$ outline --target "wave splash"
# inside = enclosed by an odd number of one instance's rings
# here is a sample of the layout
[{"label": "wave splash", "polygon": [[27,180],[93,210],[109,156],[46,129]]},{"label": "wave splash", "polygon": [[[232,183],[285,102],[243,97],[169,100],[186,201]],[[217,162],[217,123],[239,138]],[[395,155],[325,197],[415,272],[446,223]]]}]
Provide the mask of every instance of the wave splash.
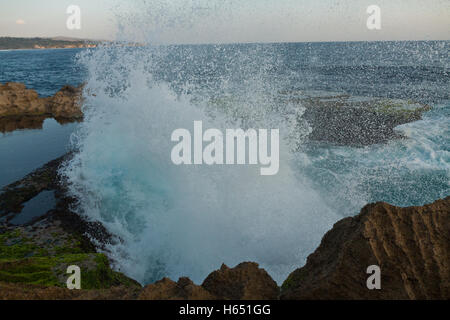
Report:
[{"label": "wave splash", "polygon": [[[61,171],[69,182],[71,194],[78,199],[77,212],[90,220],[101,222],[119,241],[107,247],[108,254],[115,262],[115,267],[142,283],[149,283],[167,276],[175,279],[181,276],[188,276],[199,283],[210,271],[218,268],[223,263],[234,265],[243,261],[257,261],[278,281],[282,281],[294,268],[304,263],[306,257],[318,244],[323,235],[339,217],[327,207],[305,178],[296,173],[292,166],[293,158],[292,146],[289,141],[294,131],[290,129],[289,114],[276,115],[267,98],[262,99],[261,83],[249,84],[244,95],[250,103],[234,104],[234,109],[214,108],[196,94],[176,93],[169,82],[156,79],[151,69],[156,65],[155,48],[134,49],[119,47],[106,47],[84,54],[79,60],[88,68],[90,76],[85,89],[85,120],[73,138],[73,144],[77,152]],[[282,124],[280,147],[280,172],[275,176],[260,176],[258,167],[245,165],[213,166],[174,166],[170,157],[172,147],[171,134],[176,128],[191,128],[195,120],[202,120],[205,127],[223,129],[242,125],[269,128]]]},{"label": "wave splash", "polygon": [[[444,77],[424,81],[417,91],[416,66],[428,61],[428,54],[419,54],[415,44],[406,62],[398,61],[411,67],[401,69],[397,76],[405,91],[400,92],[397,83],[384,83],[385,74],[373,73],[367,65],[384,70],[386,53],[404,58],[403,44],[335,45],[345,54],[333,55],[335,44],[293,46],[289,45],[248,45],[196,46],[107,46],[86,52],[79,57],[79,62],[89,73],[85,91],[84,121],[73,137],[74,156],[60,171],[68,181],[70,193],[78,200],[77,212],[90,220],[101,222],[117,240],[105,248],[117,269],[145,284],[165,277],[190,276],[196,283],[224,263],[232,266],[243,261],[256,261],[280,283],[291,271],[304,263],[306,256],[316,248],[323,234],[341,217],[357,213],[366,202],[387,201],[397,205],[415,205],[433,201],[449,194],[448,97]],[[408,98],[414,93],[432,93],[433,101],[446,100],[441,108],[435,107],[421,121],[397,127],[408,139],[361,148],[303,143],[312,129],[302,119],[303,108],[298,104],[280,103],[278,94],[285,89],[341,90],[347,88],[353,94]],[[249,128],[280,129],[280,172],[275,176],[260,176],[258,166],[175,166],[171,160],[171,133],[178,128],[192,128],[194,121],[202,121],[205,129]],[[219,20],[217,16],[198,16],[196,12],[166,1],[151,0],[132,8],[132,13],[119,16],[119,40],[132,38],[135,43],[158,43],[174,34],[172,27],[180,24],[189,32],[205,32],[214,37],[214,32],[200,28],[206,19],[212,25]],[[425,52],[436,52],[437,66],[447,68],[445,44],[436,51],[433,43]],[[350,68],[359,72],[356,78],[343,76],[348,70],[348,54],[360,57]],[[208,7],[212,1],[198,0],[199,7]],[[376,53],[370,57],[365,53],[372,46]],[[323,65],[331,65],[332,72],[323,72]],[[368,92],[366,86],[376,80]],[[233,14],[225,4],[223,10]]]}]

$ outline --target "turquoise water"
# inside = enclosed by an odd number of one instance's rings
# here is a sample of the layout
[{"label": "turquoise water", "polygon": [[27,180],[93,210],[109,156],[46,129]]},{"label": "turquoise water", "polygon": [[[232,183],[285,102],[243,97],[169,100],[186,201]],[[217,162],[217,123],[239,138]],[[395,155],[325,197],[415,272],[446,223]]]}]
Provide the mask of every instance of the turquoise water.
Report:
[{"label": "turquoise water", "polygon": [[360,148],[352,148],[332,145],[308,146],[306,152],[308,161],[298,161],[298,166],[305,176],[309,177],[316,187],[324,189],[328,196],[326,200],[332,206],[338,206],[341,213],[356,214],[361,206],[371,202],[383,201],[400,206],[422,205],[450,195],[450,101],[434,104],[433,110],[424,114],[422,120],[399,126],[395,129],[408,138],[391,141],[387,143]]},{"label": "turquoise water", "polygon": [[[145,284],[167,276],[174,279],[187,275],[199,283],[212,270],[225,263],[232,266],[243,261],[257,261],[278,281],[304,262],[333,224],[343,217],[357,214],[367,202],[386,201],[400,205],[414,205],[432,201],[449,194],[449,70],[450,63],[448,42],[413,43],[348,43],[188,46],[127,48],[101,48],[81,56],[80,63],[88,68],[87,90],[97,93],[86,98],[86,118],[77,132],[76,155],[61,171],[71,184],[70,193],[79,200],[78,213],[100,222],[122,241],[108,246],[108,252],[122,271]],[[354,96],[411,99],[430,104],[433,108],[422,120],[395,128],[409,138],[361,148],[329,145],[308,140],[311,125],[302,120],[302,104],[280,102],[280,92],[315,90],[344,93]],[[280,128],[280,171],[276,176],[261,177],[257,168],[250,166],[174,166],[170,159],[172,144],[170,137],[175,128],[191,128],[195,120],[203,120],[204,127],[220,129],[243,127]]]}]

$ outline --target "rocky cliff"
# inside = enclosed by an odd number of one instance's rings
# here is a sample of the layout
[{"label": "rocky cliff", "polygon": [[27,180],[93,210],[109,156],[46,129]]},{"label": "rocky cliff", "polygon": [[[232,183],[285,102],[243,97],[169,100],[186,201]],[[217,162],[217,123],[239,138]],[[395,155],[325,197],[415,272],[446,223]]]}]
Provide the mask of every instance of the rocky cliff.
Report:
[{"label": "rocky cliff", "polygon": [[[305,266],[294,271],[282,285],[281,298],[286,299],[450,299],[450,196],[433,204],[417,207],[400,208],[384,203],[368,204],[358,216],[341,220],[325,235],[319,248],[309,256]],[[369,276],[366,272],[370,265],[378,265],[381,270],[381,290],[367,290],[366,281]]]}]

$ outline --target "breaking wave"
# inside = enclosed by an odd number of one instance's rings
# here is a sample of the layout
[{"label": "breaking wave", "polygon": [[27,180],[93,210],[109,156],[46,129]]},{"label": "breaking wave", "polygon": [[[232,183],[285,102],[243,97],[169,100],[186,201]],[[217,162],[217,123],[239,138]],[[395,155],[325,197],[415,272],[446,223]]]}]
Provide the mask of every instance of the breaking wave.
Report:
[{"label": "breaking wave", "polygon": [[[145,284],[167,276],[174,279],[185,275],[198,282],[223,263],[233,266],[241,261],[257,261],[279,283],[293,270],[303,264],[306,258],[318,245],[325,232],[341,217],[356,214],[363,205],[370,201],[384,200],[403,205],[415,204],[445,196],[449,191],[449,173],[448,116],[442,116],[449,104],[437,111],[439,115],[397,128],[411,139],[360,148],[314,145],[306,142],[311,129],[302,118],[303,109],[300,105],[280,104],[276,94],[293,84],[287,82],[293,73],[296,86],[300,83],[302,72],[306,75],[305,86],[317,83],[331,90],[338,88],[343,82],[341,73],[331,76],[320,65],[316,75],[311,66],[317,57],[305,57],[306,66],[296,66],[297,73],[282,68],[287,59],[283,54],[295,50],[293,46],[260,45],[178,46],[140,45],[136,47],[121,43],[88,51],[80,55],[79,62],[89,73],[84,92],[84,121],[72,138],[74,156],[60,171],[68,181],[70,193],[78,200],[75,210],[87,219],[101,222],[116,239],[105,248],[117,269]],[[172,147],[171,134],[175,129],[185,128],[191,131],[195,120],[202,120],[204,128],[251,128],[280,129],[280,172],[274,176],[260,176],[259,166],[234,165],[208,166],[174,166],[170,157]],[[158,30],[144,23],[140,38],[150,44],[160,34]],[[141,17],[124,19],[118,39],[124,38],[124,33],[138,34],[135,29],[127,30],[128,20],[144,22],[146,11]],[[336,78],[334,83],[323,81],[324,71],[328,78]],[[308,47],[302,53],[315,55],[314,50]],[[328,45],[320,45],[328,58]],[[372,71],[362,68],[361,75]],[[442,84],[434,92],[441,92]],[[292,61],[304,61],[297,57]]]}]

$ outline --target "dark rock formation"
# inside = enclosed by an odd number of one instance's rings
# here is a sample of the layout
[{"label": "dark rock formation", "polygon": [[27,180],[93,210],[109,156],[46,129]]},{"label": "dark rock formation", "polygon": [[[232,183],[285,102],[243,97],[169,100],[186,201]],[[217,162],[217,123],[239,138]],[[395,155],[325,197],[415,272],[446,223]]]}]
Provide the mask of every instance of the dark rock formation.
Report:
[{"label": "dark rock formation", "polygon": [[138,299],[141,300],[213,300],[217,298],[202,287],[194,284],[189,278],[180,278],[177,283],[167,278],[161,280],[147,286],[143,290]]},{"label": "dark rock formation", "polygon": [[282,102],[297,104],[306,109],[299,119],[299,123],[306,120],[313,130],[308,137],[311,141],[318,141],[340,145],[363,146],[386,142],[393,139],[402,138],[402,135],[394,130],[395,126],[420,120],[424,112],[430,110],[430,106],[412,101],[371,97],[357,97],[339,93],[332,93],[317,91],[300,91],[282,92]]},{"label": "dark rock formation", "polygon": [[341,145],[363,146],[386,142],[393,139],[402,138],[402,135],[394,131],[394,128],[399,125],[416,121],[421,119],[422,113],[431,109],[429,106],[410,101],[376,98],[352,97],[348,95],[327,95],[326,93],[316,94],[317,95],[304,93],[304,97],[293,99],[307,109],[302,116],[312,127],[312,133],[307,137],[311,140],[331,143]]},{"label": "dark rock formation", "polygon": [[[425,104],[407,100],[370,97],[363,97],[351,96],[347,94],[322,91],[304,90],[281,91],[273,97],[272,111],[291,117],[297,118],[298,131],[294,132],[294,139],[298,139],[297,133],[301,136],[307,134],[305,128],[310,127],[311,131],[307,136],[310,141],[327,143],[336,145],[363,146],[386,142],[393,139],[404,138],[401,134],[394,130],[395,126],[420,120],[424,112],[431,110],[431,107]],[[215,96],[208,101],[210,110],[216,110],[245,125],[251,123],[250,114],[242,114],[241,105],[252,103],[233,96]]]},{"label": "dark rock formation", "polygon": [[81,104],[82,86],[76,88],[69,86],[65,86],[52,97],[41,98],[35,90],[27,89],[25,85],[20,83],[7,83],[3,85],[0,84],[0,118],[3,123],[10,118],[12,122],[17,122],[17,118],[30,117],[53,117],[56,119],[76,121],[82,119]]},{"label": "dark rock formation", "polygon": [[260,269],[257,263],[248,262],[244,262],[234,268],[230,268],[225,265],[222,265],[221,269],[213,272],[205,279],[202,285],[204,288],[220,299],[231,300],[273,300],[278,299],[279,292],[279,288],[276,283],[264,269]]},{"label": "dark rock formation", "polygon": [[56,93],[53,97],[48,98],[48,107],[52,115],[56,119],[80,119],[84,116],[81,111],[81,106],[80,101],[82,94],[82,87],[64,86],[61,90]]},{"label": "dark rock formation", "polygon": [[[305,266],[293,272],[282,285],[281,298],[286,299],[450,299],[450,197],[432,204],[419,207],[400,208],[384,203],[368,204],[357,217],[342,219],[325,235],[319,248],[309,256]],[[367,290],[366,281],[369,276],[366,272],[369,265],[378,265],[381,269],[381,290]]]},{"label": "dark rock formation", "polygon": [[220,269],[213,272],[206,278],[201,286],[195,285],[189,278],[180,278],[177,283],[167,278],[161,280],[145,287],[139,298],[143,300],[213,300],[217,299],[222,300],[278,300],[279,288],[275,282],[264,269],[260,269],[257,263],[248,262],[244,262],[233,268],[223,265]]}]

